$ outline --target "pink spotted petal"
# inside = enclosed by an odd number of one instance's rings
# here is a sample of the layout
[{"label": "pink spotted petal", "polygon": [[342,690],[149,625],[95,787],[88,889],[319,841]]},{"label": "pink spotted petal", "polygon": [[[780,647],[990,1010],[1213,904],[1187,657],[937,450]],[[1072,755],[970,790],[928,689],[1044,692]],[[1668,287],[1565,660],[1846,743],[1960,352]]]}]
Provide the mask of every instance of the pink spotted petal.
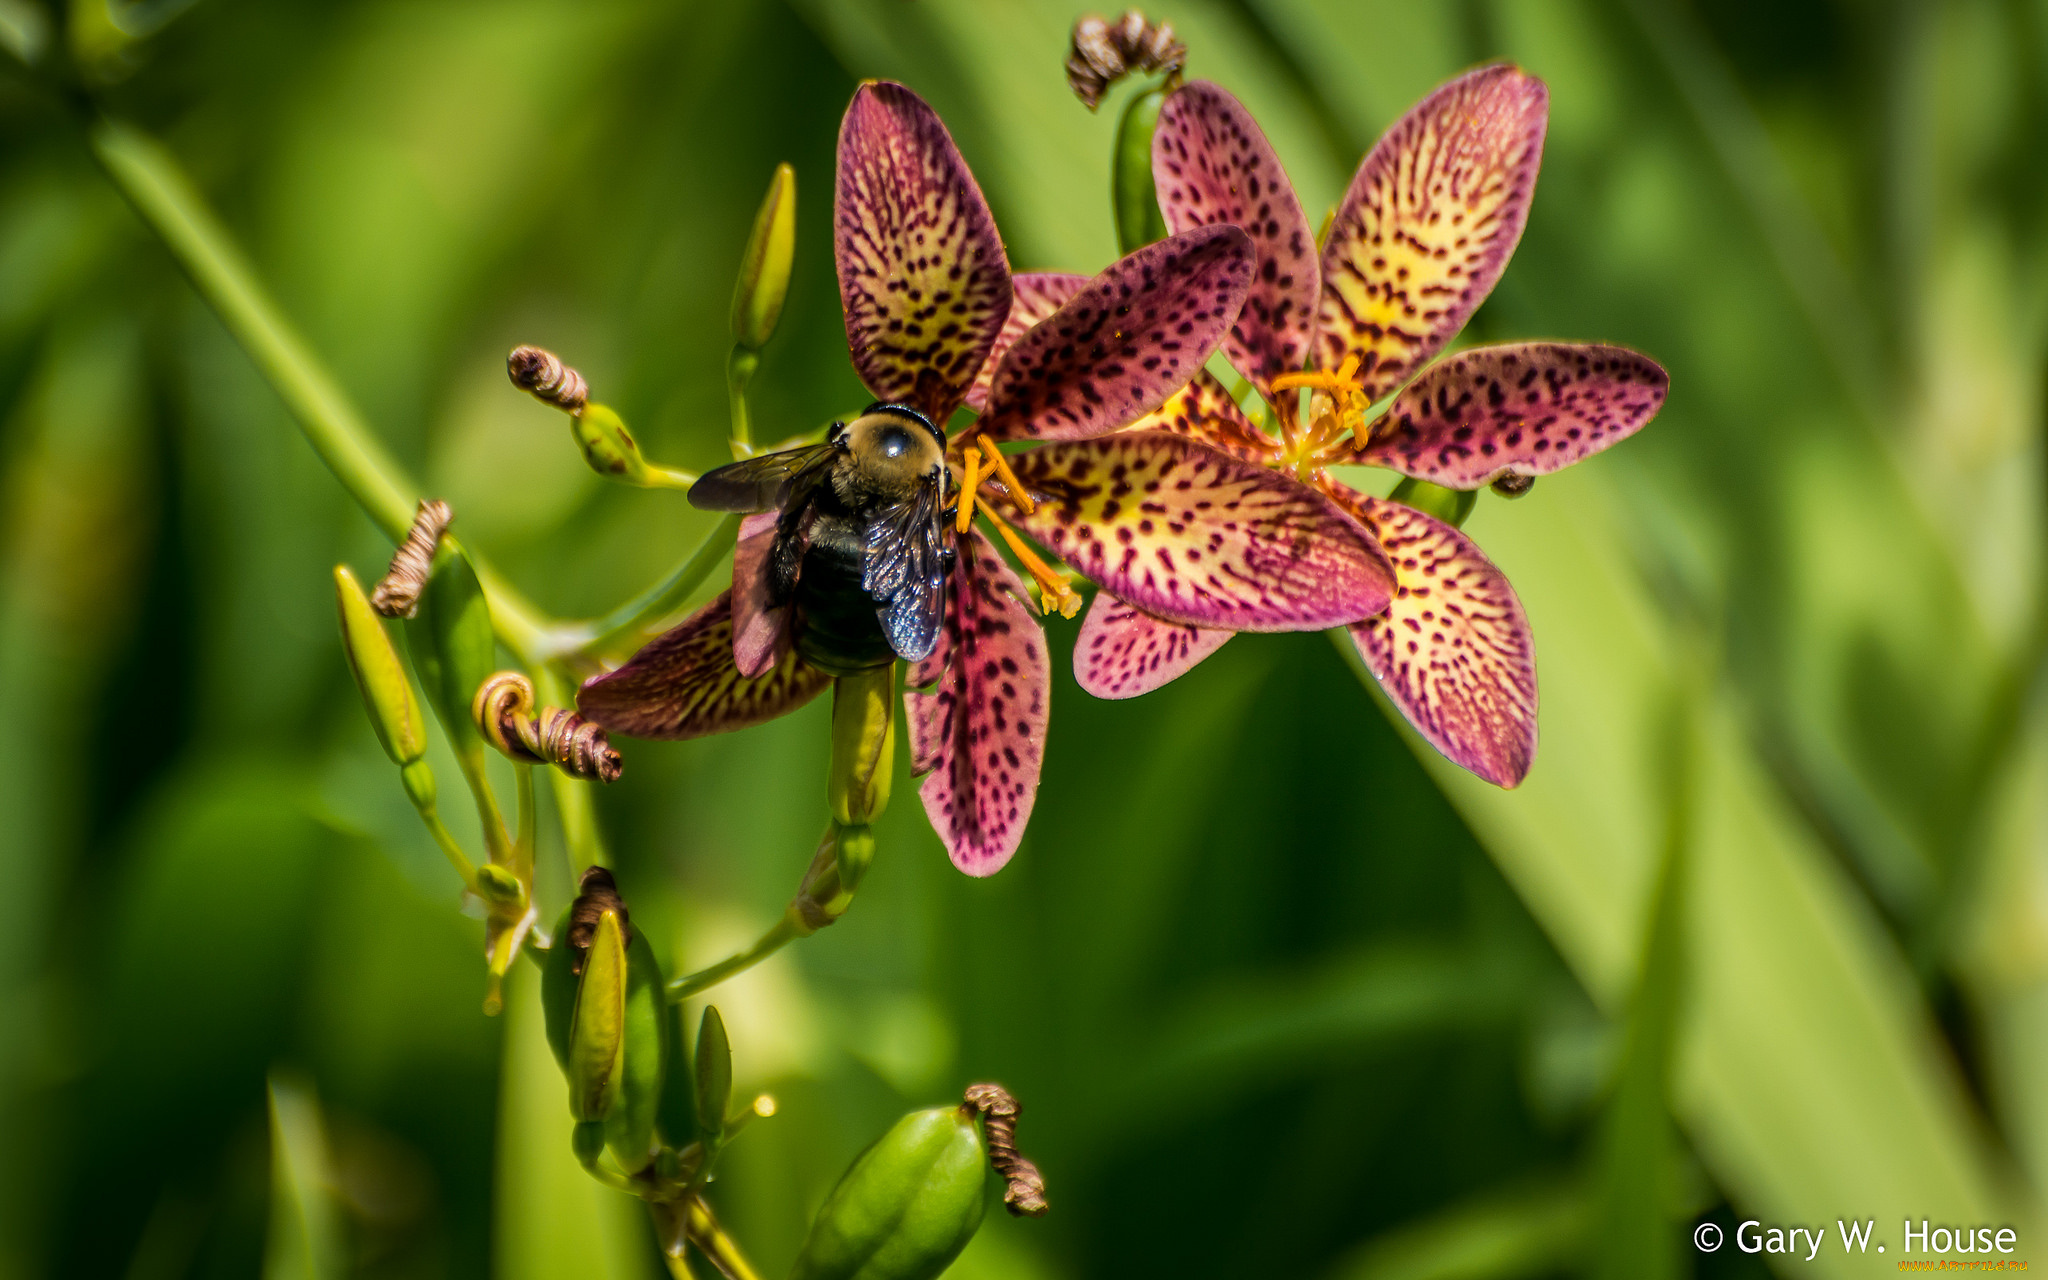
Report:
[{"label": "pink spotted petal", "polygon": [[1077,681],[1085,692],[1102,699],[1129,699],[1151,691],[1179,677],[1218,649],[1235,633],[1225,630],[1200,628],[1155,618],[1102,591],[1097,593],[1084,618],[1074,647],[1073,664]]},{"label": "pink spotted petal", "polygon": [[1153,140],[1153,172],[1166,227],[1175,232],[1216,224],[1236,224],[1251,237],[1257,256],[1255,276],[1244,307],[1222,348],[1234,367],[1272,400],[1271,379],[1282,373],[1299,370],[1308,354],[1321,283],[1314,232],[1277,157],[1262,131],[1238,100],[1214,84],[1194,80],[1171,95],[1162,108]]},{"label": "pink spotted petal", "polygon": [[1352,626],[1349,632],[1385,691],[1423,737],[1451,760],[1491,783],[1511,789],[1526,776],[1537,749],[1537,689],[1533,639],[1523,609],[1505,575],[1461,532],[1424,514],[1394,503],[1345,491],[1355,512],[1381,540],[1394,564],[1401,585],[1387,613]]},{"label": "pink spotted petal", "polygon": [[768,556],[774,542],[779,512],[769,511],[748,516],[742,521],[734,553],[732,599],[735,663],[741,675],[752,678],[765,674],[788,654],[792,641],[789,606],[771,608]]},{"label": "pink spotted petal", "polygon": [[858,89],[844,119],[839,140],[834,242],[846,329],[853,364],[877,399],[911,404],[942,425],[958,405],[985,360],[1012,305],[1010,271],[1003,246],[985,200],[943,124],[924,100],[898,83],[869,81]]},{"label": "pink spotted petal", "polygon": [[1465,350],[1433,365],[1398,395],[1357,459],[1454,489],[1476,489],[1508,473],[1531,477],[1551,473],[1632,435],[1652,418],[1664,402],[1669,378],[1655,361],[1624,348],[1593,344],[1525,343]]},{"label": "pink spotted petal", "polygon": [[1010,459],[1022,483],[1038,503],[1034,514],[1014,516],[1016,524],[1116,597],[1159,618],[1201,627],[1248,631],[1313,630],[1351,622],[1384,610],[1394,588],[1393,574],[1378,544],[1324,494],[1283,473],[1245,463],[1203,445],[1160,432],[1125,433],[1031,450]]},{"label": "pink spotted petal", "polygon": [[1020,273],[1012,278],[1014,296],[1011,309],[986,360],[966,396],[966,405],[977,413],[985,412],[989,390],[996,370],[1007,351],[1027,330],[1051,316],[1089,282],[1089,278],[1075,273]]},{"label": "pink spotted petal", "polygon": [[1322,367],[1333,369],[1356,353],[1367,400],[1376,400],[1398,387],[1452,338],[1493,288],[1522,234],[1540,163],[1547,118],[1547,89],[1541,81],[1511,65],[1475,69],[1438,89],[1399,120],[1367,155],[1338,208],[1323,254],[1317,352]]},{"label": "pink spotted petal", "polygon": [[1050,665],[1042,633],[1026,598],[1024,585],[978,530],[960,539],[939,648],[910,671],[906,696],[908,736],[914,772],[928,772],[919,792],[929,818],[957,868],[971,876],[988,876],[1000,869],[1016,851],[1032,810],[1039,779],[1047,723]]},{"label": "pink spotted petal", "polygon": [[829,685],[832,679],[789,653],[762,676],[745,678],[735,665],[731,593],[723,593],[678,626],[651,641],[620,669],[587,680],[578,692],[577,705],[584,716],[610,731],[648,739],[688,739],[739,729],[773,719],[801,707]]},{"label": "pink spotted petal", "polygon": [[1027,331],[1012,345],[995,374],[983,423],[993,439],[1075,440],[1113,432],[1155,409],[1192,377],[1216,350],[1242,306],[1254,266],[1250,240],[1236,227],[1218,226],[1184,233],[1134,251],[1091,280],[1047,319]]},{"label": "pink spotted petal", "polygon": [[1203,443],[1242,460],[1264,466],[1280,456],[1279,444],[1253,425],[1215,377],[1203,369],[1161,407],[1132,424],[1126,431],[1158,430]]}]

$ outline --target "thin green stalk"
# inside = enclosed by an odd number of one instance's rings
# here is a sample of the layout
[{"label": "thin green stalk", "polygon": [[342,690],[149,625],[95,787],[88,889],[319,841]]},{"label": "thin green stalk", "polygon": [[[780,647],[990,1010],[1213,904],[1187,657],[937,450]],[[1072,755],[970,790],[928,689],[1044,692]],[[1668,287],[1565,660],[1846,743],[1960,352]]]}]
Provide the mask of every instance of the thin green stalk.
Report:
[{"label": "thin green stalk", "polygon": [[760,1274],[745,1257],[717,1220],[701,1196],[692,1196],[687,1211],[687,1234],[690,1241],[698,1247],[727,1280],[761,1280]]},{"label": "thin green stalk", "polygon": [[723,518],[702,543],[666,578],[602,617],[555,627],[542,643],[538,655],[542,660],[557,661],[570,656],[595,654],[645,640],[663,621],[676,614],[730,552],[736,537],[741,517],[734,515]]},{"label": "thin green stalk", "polygon": [[670,1003],[679,1003],[712,987],[762,961],[796,938],[804,936],[810,931],[801,926],[793,911],[787,911],[774,926],[748,948],[702,970],[670,980],[666,988]]},{"label": "thin green stalk", "polygon": [[751,452],[751,424],[745,397],[746,389],[758,365],[759,353],[736,343],[731,350],[728,361],[728,388],[731,438],[736,456]]},{"label": "thin green stalk", "polygon": [[476,884],[476,868],[434,809],[421,807],[418,811],[422,821],[462,880],[465,887],[474,891]]},{"label": "thin green stalk", "polygon": [[[324,463],[379,527],[396,542],[402,540],[411,525],[418,491],[371,433],[350,401],[285,317],[174,158],[159,142],[125,124],[103,119],[91,128],[91,147],[103,170],[161,242],[283,401]],[[547,624],[540,612],[472,553],[501,639],[517,654],[533,652]]]},{"label": "thin green stalk", "polygon": [[514,765],[518,819],[518,835],[512,848],[511,871],[531,891],[534,867],[534,850],[537,837],[537,807],[532,765],[515,761]]},{"label": "thin green stalk", "polygon": [[[564,840],[570,883],[576,884],[583,870],[594,865],[610,865],[595,814],[592,783],[572,777],[558,769],[549,769],[550,783]],[[539,667],[535,673],[536,695],[543,705],[573,706],[572,692],[560,674],[553,667]]]}]

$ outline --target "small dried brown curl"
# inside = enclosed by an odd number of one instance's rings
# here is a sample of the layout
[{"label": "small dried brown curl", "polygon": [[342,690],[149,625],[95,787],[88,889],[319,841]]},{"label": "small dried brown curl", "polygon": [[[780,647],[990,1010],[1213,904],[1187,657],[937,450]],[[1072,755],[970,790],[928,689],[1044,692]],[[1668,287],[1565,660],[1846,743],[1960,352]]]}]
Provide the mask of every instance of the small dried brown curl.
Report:
[{"label": "small dried brown curl", "polygon": [[396,550],[385,575],[378,583],[371,597],[372,607],[382,616],[392,618],[413,618],[441,538],[453,517],[447,502],[436,499],[420,501],[413,523],[405,539]]},{"label": "small dried brown curl", "polygon": [[976,1083],[965,1090],[962,1109],[982,1116],[991,1163],[996,1173],[1006,1181],[1004,1205],[1013,1216],[1042,1216],[1048,1209],[1044,1180],[1035,1164],[1017,1151],[1015,1144],[1015,1126],[1022,1107],[1006,1089],[995,1083]]},{"label": "small dried brown curl", "polygon": [[580,373],[565,364],[553,353],[535,346],[523,345],[512,350],[507,361],[508,375],[514,384],[542,401],[572,414],[581,412],[588,400],[588,387]]},{"label": "small dried brown curl", "polygon": [[537,708],[532,683],[520,672],[507,671],[494,674],[479,687],[472,706],[472,715],[489,742],[508,758],[552,765],[576,777],[611,783],[622,773],[622,760],[603,729],[576,713],[553,707]]},{"label": "small dried brown curl", "polygon": [[632,938],[629,913],[612,875],[605,867],[593,866],[583,872],[579,886],[579,894],[571,906],[565,942],[572,952],[570,966],[573,973],[580,976],[599,921],[606,911],[614,912],[618,920],[623,942],[630,946]]},{"label": "small dried brown curl", "polygon": [[1187,50],[1167,23],[1152,24],[1138,9],[1128,10],[1113,24],[1099,15],[1084,16],[1073,27],[1070,51],[1065,64],[1070,89],[1092,111],[1109,88],[1126,74],[1158,71],[1176,79],[1184,69]]}]

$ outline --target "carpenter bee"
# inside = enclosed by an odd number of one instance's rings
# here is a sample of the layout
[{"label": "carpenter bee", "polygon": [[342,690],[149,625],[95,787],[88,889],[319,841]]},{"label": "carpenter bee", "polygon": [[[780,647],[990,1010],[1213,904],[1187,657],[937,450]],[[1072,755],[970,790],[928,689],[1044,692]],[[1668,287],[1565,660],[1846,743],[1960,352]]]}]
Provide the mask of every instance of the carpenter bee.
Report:
[{"label": "carpenter bee", "polygon": [[700,509],[741,513],[780,511],[768,560],[771,607],[791,605],[796,650],[810,664],[836,676],[883,666],[899,657],[913,662],[927,657],[935,647],[944,607],[943,587],[955,554],[941,539],[947,474],[944,433],[921,413],[902,404],[875,403],[851,421],[832,423],[824,443],[746,459],[705,473],[689,490],[689,501]]}]

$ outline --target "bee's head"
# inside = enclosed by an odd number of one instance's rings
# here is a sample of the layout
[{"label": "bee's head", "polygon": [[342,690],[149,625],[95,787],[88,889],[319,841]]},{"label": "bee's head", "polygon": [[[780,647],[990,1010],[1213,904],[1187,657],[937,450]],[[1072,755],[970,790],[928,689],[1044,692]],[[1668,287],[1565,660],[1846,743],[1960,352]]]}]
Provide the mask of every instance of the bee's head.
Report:
[{"label": "bee's head", "polygon": [[870,484],[891,488],[944,468],[944,435],[924,415],[906,405],[878,402],[844,425],[835,424],[827,439],[852,455]]}]

